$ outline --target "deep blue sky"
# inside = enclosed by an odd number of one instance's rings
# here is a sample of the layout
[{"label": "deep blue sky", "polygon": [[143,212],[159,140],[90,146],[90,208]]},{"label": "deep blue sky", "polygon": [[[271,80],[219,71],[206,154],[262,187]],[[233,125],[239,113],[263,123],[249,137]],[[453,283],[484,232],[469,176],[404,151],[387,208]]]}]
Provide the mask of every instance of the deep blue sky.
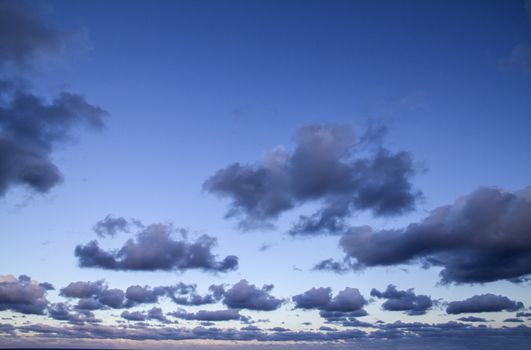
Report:
[{"label": "deep blue sky", "polygon": [[[531,339],[529,281],[531,257],[531,196],[521,189],[530,186],[531,76],[531,2],[521,1],[88,1],[0,2],[0,80],[20,87],[12,90],[0,84],[0,215],[3,230],[0,252],[0,317],[0,346],[28,346],[34,341],[23,327],[84,327],[88,335],[53,333],[51,345],[146,346],[137,339],[148,339],[153,347],[189,346],[166,339],[189,339],[193,345],[217,342],[226,347],[239,346],[225,340],[251,338],[265,348],[270,341],[309,340],[311,344],[295,342],[302,350],[320,339],[345,347],[387,346],[384,340],[394,337],[397,348],[438,348],[428,339],[428,324],[433,324],[451,348],[491,333],[492,345],[507,343],[518,349]],[[197,285],[197,294],[208,295],[210,284],[224,284],[224,294],[213,303],[192,306],[175,303],[167,289],[155,303],[119,304],[100,303],[101,292],[133,286],[175,286],[180,282]],[[198,265],[172,262],[167,266],[146,263],[143,252],[154,252],[147,260],[164,255],[173,240],[192,246],[202,234],[218,241],[207,249],[216,257]],[[368,315],[355,317],[337,305],[305,307],[294,297],[314,288],[330,287],[333,297],[346,288],[356,288],[366,302],[358,308]],[[40,96],[45,107],[64,91],[82,96],[83,103],[101,108],[86,113],[105,124],[98,133],[85,129],[81,109],[64,100],[59,113],[16,101],[17,92]],[[289,234],[301,215],[309,216],[347,199],[349,208],[337,218],[343,227],[300,236]],[[107,286],[87,298],[100,302],[91,312],[102,322],[72,320],[87,314],[76,297],[62,290],[71,283],[101,281]],[[258,310],[255,299],[240,307],[229,300],[243,278],[258,288],[253,291],[275,305],[271,310]],[[166,313],[228,310],[251,318],[207,324]],[[115,259],[114,265],[85,266],[79,248],[93,240]],[[92,228],[108,216],[121,219],[128,230],[109,237],[99,237]],[[474,303],[485,294],[490,312],[451,313],[451,301]],[[37,160],[58,168],[64,181],[52,181],[53,168],[35,168],[40,185],[27,179]],[[403,292],[401,298],[379,298],[373,290],[384,291],[390,283]],[[369,127],[386,131],[383,139],[360,143]],[[127,240],[140,247],[130,266],[122,248]],[[314,271],[315,264],[331,258],[342,271]],[[225,270],[217,264],[232,254],[238,258],[238,266]],[[11,296],[16,287],[37,294],[23,301]],[[382,165],[364,173],[359,170],[359,158]],[[167,318],[165,322],[147,316],[152,307],[160,307]],[[170,241],[158,242],[155,230],[171,230]],[[47,292],[19,275],[56,286]],[[393,322],[420,323],[408,334]],[[387,200],[392,212],[379,212],[375,202]],[[398,170],[389,164],[404,151],[411,163],[401,158]],[[381,149],[390,153],[389,163],[376,163]],[[127,318],[125,312],[143,314],[145,324]],[[318,313],[332,310],[342,312],[338,321]],[[432,306],[421,308],[418,295],[428,295]],[[118,332],[124,326],[140,335],[129,338]],[[33,329],[38,342],[47,337],[45,331]],[[471,316],[485,319],[476,323],[457,319]],[[398,309],[383,305],[388,300],[403,304]],[[238,174],[230,165],[238,162],[243,172]],[[279,211],[264,215],[262,206]],[[68,316],[57,316],[60,307],[68,311]],[[251,221],[255,230],[240,229]],[[176,333],[160,335],[164,327]],[[44,297],[45,305],[36,301],[36,295]],[[444,271],[452,271],[444,285]],[[30,130],[44,133],[40,140]],[[231,208],[239,214],[226,217]],[[188,230],[183,239],[178,228]]]}]

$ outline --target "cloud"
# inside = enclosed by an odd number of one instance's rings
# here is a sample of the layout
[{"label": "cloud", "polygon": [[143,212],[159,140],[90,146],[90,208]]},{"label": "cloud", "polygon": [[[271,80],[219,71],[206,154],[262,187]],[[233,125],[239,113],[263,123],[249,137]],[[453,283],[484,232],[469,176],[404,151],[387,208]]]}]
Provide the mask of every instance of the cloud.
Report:
[{"label": "cloud", "polygon": [[121,313],[121,317],[127,320],[132,321],[145,321],[147,318],[146,314],[140,311],[130,312],[126,310]]},{"label": "cloud", "polygon": [[360,311],[367,303],[364,297],[362,296],[357,288],[352,288],[348,287],[341,291],[333,298],[331,288],[327,288],[313,288],[301,294],[292,297],[292,299],[295,304],[295,308],[306,309],[317,309],[323,311],[337,312],[344,313]]},{"label": "cloud", "polygon": [[355,141],[352,128],[347,125],[322,125],[312,124],[298,128],[295,149],[292,153],[279,146],[268,154],[263,161],[255,165],[231,164],[219,170],[204,183],[204,190],[232,200],[226,217],[239,217],[239,227],[245,229],[268,225],[282,213],[302,204],[317,201],[323,205],[319,211],[309,216],[301,216],[298,223],[289,232],[294,235],[304,234],[337,233],[344,229],[344,219],[355,210],[371,210],[376,216],[383,216],[399,214],[413,209],[420,194],[412,189],[410,179],[415,173],[411,155],[407,152],[393,153],[381,147],[364,158],[359,156],[363,146]]},{"label": "cloud", "polygon": [[53,304],[48,308],[48,312],[49,316],[53,319],[62,321],[66,321],[71,324],[78,325],[82,325],[86,323],[98,323],[102,321],[96,318],[92,312],[85,310],[77,310],[77,312],[72,312],[71,307],[66,304],[61,302]]},{"label": "cloud", "polygon": [[60,290],[60,295],[70,298],[87,298],[98,295],[105,289],[107,288],[103,280],[98,280],[100,281],[92,282],[89,281],[85,282],[83,281],[73,282],[68,285]]},{"label": "cloud", "polygon": [[196,291],[196,285],[190,285],[180,284],[172,288],[168,288],[168,293],[173,302],[179,305],[197,306],[202,305],[215,303],[221,300],[225,294],[225,290],[223,285],[211,285],[209,288],[209,293],[205,295],[199,295]]},{"label": "cloud", "polygon": [[129,232],[129,228],[130,224],[125,218],[121,217],[114,217],[108,214],[105,218],[99,221],[94,225],[93,229],[99,237],[109,236],[113,237],[119,232]]},{"label": "cloud", "polygon": [[410,315],[422,315],[433,306],[433,302],[429,296],[423,295],[416,295],[413,289],[409,289],[405,291],[401,291],[397,290],[396,286],[390,284],[385,291],[382,292],[373,288],[371,291],[371,296],[379,298],[387,299],[382,305],[383,309],[389,311],[403,311]]},{"label": "cloud", "polygon": [[480,283],[505,279],[515,282],[522,282],[531,271],[531,192],[531,187],[519,191],[511,192],[493,188],[481,188],[457,200],[454,204],[437,208],[426,218],[418,223],[411,224],[405,228],[375,231],[369,227],[352,228],[350,233],[342,237],[339,244],[346,254],[345,263],[355,269],[376,266],[388,266],[407,263],[421,262],[425,267],[435,266],[443,268],[440,274],[442,283]]},{"label": "cloud", "polygon": [[40,56],[48,54],[59,54],[62,50],[64,42],[62,33],[55,31],[47,26],[34,7],[30,6],[28,2],[24,1],[4,1],[0,1],[0,63],[12,63],[19,66],[22,66],[30,63]]},{"label": "cloud", "polygon": [[216,239],[207,235],[200,236],[195,242],[189,242],[185,240],[173,240],[172,235],[173,230],[170,225],[152,224],[137,234],[136,239],[129,239],[122,248],[117,251],[106,251],[101,249],[96,241],[92,241],[85,245],[78,245],[75,249],[75,254],[78,258],[80,267],[93,267],[114,270],[135,270],[140,271],[201,269],[212,272],[227,272],[238,268],[238,257],[230,255],[219,262],[211,251],[216,243]]},{"label": "cloud", "polygon": [[69,298],[79,298],[76,308],[79,310],[95,310],[107,307],[116,308],[120,308],[124,307],[125,293],[119,289],[109,289],[102,279],[96,282],[84,281],[73,282],[60,290],[60,295]]},{"label": "cloud", "polygon": [[315,265],[312,270],[317,271],[329,271],[340,274],[347,272],[349,269],[345,264],[341,262],[335,261],[332,259],[325,259]]},{"label": "cloud", "polygon": [[[67,92],[63,92],[53,99],[48,101],[30,92],[28,82],[20,82],[16,76],[19,68],[31,67],[42,56],[61,53],[63,45],[63,34],[52,30],[46,25],[30,1],[0,1],[0,185],[0,197],[13,187],[22,186],[38,193],[45,193],[63,181],[63,175],[52,159],[53,152],[57,146],[73,139],[76,132],[81,129],[102,130],[108,113],[98,106],[88,103],[82,95]],[[14,67],[15,76],[9,76],[9,66]]]},{"label": "cloud", "polygon": [[255,285],[249,284],[247,280],[242,280],[235,284],[228,290],[224,293],[223,303],[230,308],[239,309],[244,309],[264,311],[270,311],[278,309],[282,303],[282,300],[275,298],[268,293],[273,289],[273,285],[265,285],[259,290]]},{"label": "cloud", "polygon": [[149,303],[154,303],[158,302],[159,297],[166,295],[167,291],[167,287],[159,287],[151,288],[148,286],[143,287],[138,285],[132,285],[134,286],[129,286],[126,290],[125,296],[127,300],[127,307],[136,306],[134,305]]},{"label": "cloud", "polygon": [[473,313],[490,312],[511,311],[516,311],[524,307],[521,302],[513,301],[505,296],[490,294],[476,295],[462,301],[454,301],[449,303],[445,311],[449,314]]},{"label": "cloud", "polygon": [[462,317],[458,319],[459,321],[470,322],[489,322],[485,319],[480,317],[471,316],[467,316],[469,317]]},{"label": "cloud", "polygon": [[47,289],[39,285],[40,284],[29,277],[25,275],[20,275],[18,279],[11,275],[0,276],[0,311],[9,310],[26,314],[43,314],[48,305],[48,301],[46,298]]},{"label": "cloud", "polygon": [[62,93],[50,103],[28,92],[19,89],[13,90],[0,87],[0,196],[4,195],[11,187],[19,185],[25,186],[34,191],[42,193],[46,192],[63,181],[63,176],[59,169],[52,161],[51,155],[56,145],[73,137],[73,130],[82,127],[98,130],[102,129],[107,112],[99,107],[90,104],[80,95],[68,93]]},{"label": "cloud", "polygon": [[240,320],[248,320],[248,318],[240,314],[240,311],[237,309],[228,309],[226,310],[217,310],[213,311],[201,310],[197,312],[193,313],[187,312],[182,310],[168,313],[168,315],[178,318],[187,320],[206,321],[215,322],[219,321]]}]

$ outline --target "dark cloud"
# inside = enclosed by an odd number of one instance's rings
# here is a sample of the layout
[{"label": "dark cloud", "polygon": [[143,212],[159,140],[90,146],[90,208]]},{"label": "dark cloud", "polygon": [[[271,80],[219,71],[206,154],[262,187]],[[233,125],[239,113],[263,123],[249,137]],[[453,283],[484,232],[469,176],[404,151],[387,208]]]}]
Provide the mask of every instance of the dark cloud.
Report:
[{"label": "dark cloud", "polygon": [[213,311],[201,310],[197,312],[193,313],[187,312],[182,310],[169,313],[167,314],[174,317],[187,320],[207,321],[214,322],[221,321],[238,320],[242,320],[246,321],[248,317],[241,315],[239,309],[228,309],[226,310],[217,310]]},{"label": "dark cloud", "polygon": [[416,295],[413,289],[409,289],[405,291],[400,291],[393,285],[388,285],[385,291],[382,292],[373,288],[371,291],[371,296],[386,299],[386,300],[382,305],[383,309],[389,311],[403,311],[410,315],[422,315],[433,306],[433,301],[429,296],[423,295]]},{"label": "dark cloud", "polygon": [[122,327],[87,324],[80,326],[69,327],[38,324],[32,324],[13,327],[0,324],[0,329],[9,332],[9,336],[30,333],[39,341],[52,339],[56,342],[60,340],[72,340],[61,344],[73,344],[82,339],[93,339],[154,340],[215,340],[261,342],[325,342],[322,348],[339,346],[375,349],[388,349],[390,344],[397,349],[490,349],[508,348],[515,350],[528,349],[531,329],[523,325],[499,328],[475,326],[454,322],[436,324],[395,322],[391,324],[379,324],[373,332],[364,332],[356,329],[316,331],[297,331],[282,329],[265,331],[257,327],[249,326],[238,330],[230,328],[226,329],[199,327],[192,328],[176,327],[150,327],[144,324]]},{"label": "dark cloud", "polygon": [[19,66],[28,64],[44,54],[59,54],[63,47],[63,35],[47,26],[39,15],[35,8],[25,1],[8,1],[4,0],[0,2],[0,63],[12,63]]},{"label": "dark cloud", "polygon": [[145,321],[147,318],[146,314],[140,311],[130,312],[126,310],[121,313],[121,317],[127,320],[132,321]]},{"label": "dark cloud", "polygon": [[161,308],[155,307],[151,308],[153,309],[148,310],[147,315],[147,319],[153,320],[157,320],[164,323],[168,323],[168,321],[163,312]]},{"label": "dark cloud", "polygon": [[55,290],[55,288],[52,283],[46,282],[41,282],[43,283],[39,283],[39,286],[43,288],[48,291],[53,290]]},{"label": "dark cloud", "polygon": [[51,305],[48,309],[48,313],[51,318],[57,320],[66,321],[71,324],[82,325],[86,322],[91,323],[98,323],[102,321],[96,318],[92,312],[84,310],[77,310],[77,312],[72,312],[71,307],[64,303],[56,303]]},{"label": "dark cloud", "polygon": [[297,131],[295,150],[291,153],[279,147],[270,152],[261,163],[254,165],[243,165],[235,163],[219,170],[204,183],[204,188],[210,192],[231,199],[231,207],[226,217],[240,217],[240,227],[244,229],[267,225],[282,213],[307,202],[318,201],[323,204],[319,211],[309,216],[301,216],[299,221],[289,232],[294,235],[305,234],[336,233],[344,230],[344,219],[356,210],[371,210],[375,215],[380,216],[399,214],[413,209],[420,194],[412,189],[410,178],[415,174],[411,154],[404,152],[394,154],[381,147],[362,158],[360,142],[356,142],[351,127],[347,125],[306,125]]},{"label": "dark cloud", "polygon": [[493,188],[481,188],[458,200],[452,205],[440,207],[432,211],[430,215],[419,223],[411,224],[403,229],[397,229],[374,231],[368,227],[353,228],[350,233],[340,239],[340,245],[346,253],[345,262],[355,269],[373,266],[385,266],[416,262],[420,262],[425,266],[439,266],[443,268],[440,274],[443,283],[463,283],[486,282],[507,279],[516,282],[522,281],[531,271],[531,186],[521,191],[511,192]]},{"label": "dark cloud", "polygon": [[362,310],[367,303],[364,297],[360,293],[358,289],[348,287],[341,291],[333,298],[331,288],[313,288],[301,294],[292,297],[293,302],[295,303],[295,308],[306,309],[317,309],[323,311],[343,313],[356,312]]},{"label": "dark cloud", "polygon": [[58,54],[63,48],[63,35],[47,27],[31,2],[21,1],[0,1],[0,197],[13,187],[22,186],[39,193],[46,192],[63,181],[63,174],[51,158],[57,145],[73,139],[76,131],[82,128],[99,130],[103,128],[107,112],[101,108],[87,102],[83,96],[66,92],[62,92],[50,102],[29,92],[30,83],[20,81],[15,77],[8,77],[9,65],[19,68],[28,67],[37,62],[39,57],[45,54]]},{"label": "dark cloud", "polygon": [[119,232],[128,232],[130,228],[130,224],[125,218],[121,217],[114,217],[108,214],[105,218],[99,221],[94,225],[93,229],[99,237],[109,236],[113,237]]},{"label": "dark cloud", "polygon": [[60,290],[60,295],[71,298],[87,298],[98,295],[105,289],[107,288],[103,281],[99,280],[100,281],[92,282],[89,281],[85,282],[83,281],[73,282],[68,285]]},{"label": "dark cloud", "polygon": [[148,286],[143,287],[138,285],[133,285],[126,289],[125,297],[127,298],[127,306],[129,307],[134,306],[140,304],[150,303],[154,303],[158,302],[159,297],[166,295],[167,291],[167,287],[159,287],[151,288]]},{"label": "dark cloud", "polygon": [[215,303],[221,300],[225,293],[225,288],[221,285],[210,285],[208,294],[201,295],[196,292],[196,285],[188,285],[180,284],[172,288],[169,288],[168,291],[170,298],[177,304],[181,305],[196,306]]},{"label": "dark cloud", "polygon": [[63,181],[63,176],[57,166],[52,162],[51,155],[56,145],[72,138],[73,130],[79,126],[86,126],[92,129],[101,129],[104,124],[104,119],[107,113],[102,109],[88,103],[82,96],[68,93],[62,93],[50,103],[30,93],[20,90],[12,91],[0,90],[0,196],[4,195],[9,188],[16,185],[23,185],[37,192],[45,192]]},{"label": "dark cloud", "polygon": [[124,307],[125,293],[119,289],[109,289],[107,285],[101,280],[95,282],[83,281],[73,282],[60,290],[60,295],[69,298],[79,298],[76,309],[81,310],[95,310],[107,307],[116,308],[120,308]]},{"label": "dark cloud", "polygon": [[256,285],[249,284],[247,280],[242,280],[235,284],[228,290],[224,293],[223,303],[230,308],[239,309],[245,309],[267,311],[278,309],[282,303],[282,300],[275,298],[268,293],[273,289],[273,285],[265,285],[260,289],[255,286]]},{"label": "dark cloud", "polygon": [[503,321],[503,322],[510,323],[523,323],[524,321],[520,319],[516,318],[508,318]]},{"label": "dark cloud", "polygon": [[239,259],[235,256],[228,256],[219,262],[211,250],[216,244],[216,239],[206,235],[201,236],[194,243],[186,240],[176,240],[172,238],[173,229],[170,225],[152,224],[137,234],[136,239],[129,239],[122,248],[117,251],[106,251],[101,249],[96,241],[92,241],[85,245],[78,245],[75,249],[75,254],[78,258],[80,267],[94,267],[113,270],[138,270],[143,271],[200,269],[213,272],[225,272],[237,269]]},{"label": "dark cloud", "polygon": [[349,271],[349,269],[344,263],[336,261],[332,259],[326,259],[316,264],[313,268],[314,271],[329,271],[340,274]]},{"label": "dark cloud", "polygon": [[508,311],[516,311],[524,307],[521,302],[513,301],[505,296],[490,294],[483,294],[481,295],[477,295],[462,301],[454,301],[449,303],[445,311],[449,314],[474,313]]},{"label": "dark cloud", "polygon": [[472,316],[467,316],[469,317],[462,317],[458,319],[459,321],[468,322],[488,322],[488,320],[484,319],[484,318]]},{"label": "dark cloud", "polygon": [[43,287],[37,282],[32,280],[27,276],[21,274],[18,279],[11,275],[6,275],[4,276],[0,276],[0,311],[9,310],[26,314],[43,314],[48,305],[48,301],[46,298],[47,289]]}]

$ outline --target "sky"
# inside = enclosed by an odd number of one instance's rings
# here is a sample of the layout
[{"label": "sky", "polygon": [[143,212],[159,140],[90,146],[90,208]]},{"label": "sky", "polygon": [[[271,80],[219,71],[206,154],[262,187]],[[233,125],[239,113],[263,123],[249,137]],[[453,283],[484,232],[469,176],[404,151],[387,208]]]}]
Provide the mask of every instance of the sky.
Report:
[{"label": "sky", "polygon": [[531,1],[418,1],[208,0],[182,1],[12,1],[0,0],[0,272],[0,347],[206,349],[453,349],[528,349],[531,341],[531,137]]}]

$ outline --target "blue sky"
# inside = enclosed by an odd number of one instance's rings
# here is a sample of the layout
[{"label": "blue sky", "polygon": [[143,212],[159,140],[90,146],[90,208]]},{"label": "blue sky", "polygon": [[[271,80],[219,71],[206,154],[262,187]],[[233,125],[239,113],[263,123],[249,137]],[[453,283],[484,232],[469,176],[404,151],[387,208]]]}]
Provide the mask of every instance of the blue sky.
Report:
[{"label": "blue sky", "polygon": [[[47,346],[156,347],[219,346],[227,348],[295,346],[299,348],[339,347],[378,348],[392,343],[398,348],[470,348],[482,335],[495,339],[484,347],[510,343],[514,349],[524,348],[530,337],[531,211],[529,145],[531,116],[531,3],[524,1],[219,1],[0,2],[0,212],[3,234],[0,249],[0,346]],[[128,288],[136,285],[160,292],[155,301],[134,302]],[[197,287],[184,294],[188,302],[175,302],[180,282]],[[243,317],[212,321],[215,311]],[[337,264],[319,270],[314,267],[326,259]],[[192,296],[213,298],[190,306]],[[162,317],[150,318],[152,308],[160,308]],[[293,230],[310,221],[315,229]],[[452,313],[457,304],[470,307],[459,313]],[[92,295],[80,292],[81,286],[93,287]],[[112,303],[102,296],[111,294],[121,302]],[[222,294],[215,294],[210,285],[222,286]],[[433,328],[442,336],[430,340]],[[98,222],[103,229],[98,236],[94,229]],[[328,217],[330,207],[341,212]],[[54,289],[37,284],[50,282]]]}]

